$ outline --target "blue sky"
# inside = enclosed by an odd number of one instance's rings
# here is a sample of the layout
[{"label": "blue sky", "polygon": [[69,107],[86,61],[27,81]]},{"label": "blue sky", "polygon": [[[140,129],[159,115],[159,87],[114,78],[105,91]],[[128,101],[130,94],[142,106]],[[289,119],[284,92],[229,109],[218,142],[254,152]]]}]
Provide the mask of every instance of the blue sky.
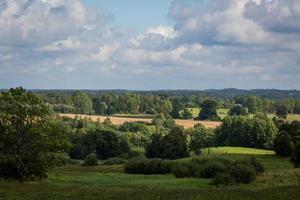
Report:
[{"label": "blue sky", "polygon": [[20,86],[30,89],[36,88],[43,89],[134,89],[141,90],[164,89],[190,89],[235,88],[249,89],[256,88],[300,89],[300,0],[294,0],[150,0],[5,0],[0,0],[0,88],[7,88]]},{"label": "blue sky", "polygon": [[130,27],[135,29],[138,31],[144,31],[147,27],[152,26],[156,26],[157,24],[166,25],[171,25],[172,23],[167,17],[169,8],[172,0],[85,0],[84,3],[88,6],[96,6],[105,10],[113,15],[115,19],[113,25],[121,26],[126,27]]}]

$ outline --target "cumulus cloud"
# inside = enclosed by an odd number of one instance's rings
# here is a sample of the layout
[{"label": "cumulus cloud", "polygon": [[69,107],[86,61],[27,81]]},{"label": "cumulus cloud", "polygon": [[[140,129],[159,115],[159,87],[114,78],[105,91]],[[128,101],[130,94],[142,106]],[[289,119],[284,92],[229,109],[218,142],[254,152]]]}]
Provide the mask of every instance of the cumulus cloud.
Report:
[{"label": "cumulus cloud", "polygon": [[[175,25],[163,26],[159,24],[149,27],[144,32],[134,32],[128,27],[113,27],[110,23],[113,19],[112,15],[98,8],[87,8],[81,0],[0,0],[0,74],[3,86],[27,83],[31,86],[39,83],[41,76],[53,87],[68,81],[70,87],[84,84],[88,87],[97,88],[99,83],[106,85],[112,84],[116,88],[122,88],[136,85],[146,87],[148,81],[156,80],[152,89],[163,88],[187,88],[196,89],[203,88],[242,87],[247,88],[260,87],[299,88],[300,64],[300,2],[296,0],[192,0],[174,0],[170,6],[168,17]],[[34,75],[35,81],[30,82]],[[135,80],[140,81],[137,85]]]}]

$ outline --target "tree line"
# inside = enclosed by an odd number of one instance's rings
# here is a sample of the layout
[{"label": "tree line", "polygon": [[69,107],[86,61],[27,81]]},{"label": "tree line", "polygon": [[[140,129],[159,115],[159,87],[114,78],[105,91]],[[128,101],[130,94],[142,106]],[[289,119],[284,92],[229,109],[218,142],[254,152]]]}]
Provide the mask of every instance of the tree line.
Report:
[{"label": "tree line", "polygon": [[132,93],[118,94],[111,93],[97,94],[91,94],[78,91],[73,93],[51,92],[43,92],[37,93],[40,98],[51,106],[54,111],[58,113],[92,114],[106,115],[119,114],[156,114],[161,113],[170,115],[175,119],[182,118],[186,119],[193,118],[188,108],[203,108],[203,105],[206,100],[213,100],[217,102],[215,107],[220,108],[230,109],[236,105],[240,105],[247,109],[249,113],[274,113],[278,110],[283,110],[289,114],[300,114],[300,99],[296,98],[272,99],[256,96],[236,96],[232,98],[221,98],[206,96],[199,96],[195,95],[185,96],[173,96],[164,94],[148,95]]}]

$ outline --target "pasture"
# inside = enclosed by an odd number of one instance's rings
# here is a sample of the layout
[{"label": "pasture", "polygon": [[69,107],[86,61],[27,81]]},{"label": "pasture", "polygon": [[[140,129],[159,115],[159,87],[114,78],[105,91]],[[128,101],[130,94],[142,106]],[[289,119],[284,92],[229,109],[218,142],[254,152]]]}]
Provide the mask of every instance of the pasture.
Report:
[{"label": "pasture", "polygon": [[237,156],[242,157],[252,155],[261,161],[266,168],[266,172],[258,177],[254,183],[247,185],[216,187],[210,184],[211,179],[203,179],[191,178],[177,179],[172,174],[162,175],[131,175],[123,173],[123,165],[107,166],[86,167],[78,165],[68,165],[56,168],[51,171],[47,180],[38,182],[19,183],[14,181],[0,181],[0,199],[11,200],[26,200],[37,199],[54,200],[72,199],[76,200],[83,199],[126,199],[130,200],[141,199],[147,200],[166,199],[175,199],[188,200],[192,199],[207,200],[253,200],[272,200],[276,199],[293,200],[299,199],[300,193],[300,169],[294,169],[292,165],[288,160],[277,157],[268,151],[256,149],[229,147],[220,147],[217,149],[210,149],[211,156],[220,155],[235,159]]}]

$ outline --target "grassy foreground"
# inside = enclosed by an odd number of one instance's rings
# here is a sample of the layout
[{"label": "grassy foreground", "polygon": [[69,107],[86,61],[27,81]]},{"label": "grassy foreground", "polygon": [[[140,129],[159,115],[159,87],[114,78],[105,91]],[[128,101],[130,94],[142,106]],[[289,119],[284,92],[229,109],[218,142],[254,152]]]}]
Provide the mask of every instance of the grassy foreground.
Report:
[{"label": "grassy foreground", "polygon": [[[47,180],[39,182],[27,183],[19,183],[12,181],[0,181],[0,199],[11,200],[47,199],[56,200],[73,199],[71,200],[94,199],[119,199],[131,200],[140,199],[148,200],[167,199],[172,199],[188,200],[192,199],[201,200],[273,200],[281,199],[288,200],[295,200],[300,198],[300,169],[294,169],[292,165],[288,160],[277,157],[270,152],[265,155],[261,150],[244,148],[224,147],[220,147],[217,149],[212,149],[209,156],[216,155],[214,154],[225,156],[233,159],[248,156],[252,154],[260,160],[266,168],[266,172],[258,177],[254,183],[248,185],[244,185],[221,187],[212,186],[209,179],[200,179],[192,178],[176,179],[172,174],[162,175],[131,175],[123,173],[123,165],[111,166],[85,167],[74,165],[67,165],[62,167],[58,167],[51,171]],[[184,161],[188,159],[180,159]]]}]

